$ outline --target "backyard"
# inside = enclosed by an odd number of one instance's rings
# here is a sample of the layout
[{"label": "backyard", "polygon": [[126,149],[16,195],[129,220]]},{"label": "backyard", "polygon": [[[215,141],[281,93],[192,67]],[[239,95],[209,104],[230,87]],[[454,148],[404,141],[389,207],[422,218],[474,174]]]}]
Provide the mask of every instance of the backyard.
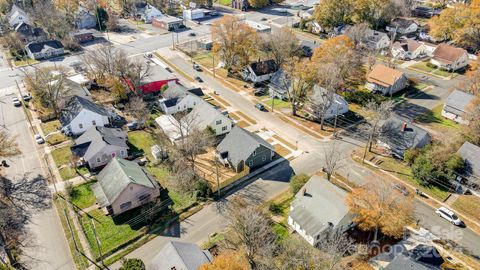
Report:
[{"label": "backyard", "polygon": [[157,141],[156,135],[152,129],[146,129],[142,130],[139,130],[128,132],[128,140],[130,145],[131,151],[134,155],[140,155],[145,154],[149,160],[153,160],[153,157],[151,153],[151,147],[156,144],[158,144],[158,139]]},{"label": "backyard", "polygon": [[92,181],[90,182],[78,185],[73,187],[69,195],[70,197],[71,203],[81,209],[84,209],[91,206],[95,204],[96,200],[95,196],[92,189],[92,185],[97,181]]},{"label": "backyard", "polygon": [[63,180],[67,180],[77,176],[79,174],[86,174],[90,171],[85,167],[81,167],[76,169],[71,167],[72,153],[70,149],[70,145],[64,147],[58,148],[51,152],[53,158]]},{"label": "backyard", "polygon": [[68,137],[67,137],[63,134],[59,132],[59,128],[61,127],[61,123],[57,120],[52,120],[54,121],[44,122],[46,123],[41,123],[41,127],[45,137],[45,141],[51,145],[55,145],[63,142],[68,140]]},{"label": "backyard", "polygon": [[447,136],[455,132],[459,129],[460,125],[452,120],[444,118],[441,114],[444,105],[440,104],[432,109],[427,111],[415,119],[415,122],[426,125],[428,127],[438,132],[439,135]]}]

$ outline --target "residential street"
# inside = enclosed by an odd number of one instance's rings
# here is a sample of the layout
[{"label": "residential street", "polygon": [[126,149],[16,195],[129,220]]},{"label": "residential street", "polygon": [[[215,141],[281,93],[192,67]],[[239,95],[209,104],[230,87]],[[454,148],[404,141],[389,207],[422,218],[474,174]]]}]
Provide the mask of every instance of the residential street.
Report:
[{"label": "residential street", "polygon": [[[75,268],[64,234],[60,221],[54,208],[50,206],[48,209],[34,209],[32,218],[28,226],[32,237],[24,251],[27,265],[31,269],[36,269],[40,270],[49,269],[61,269],[70,270]],[[17,141],[22,154],[16,157],[7,159],[9,167],[1,169],[5,171],[5,177],[16,179],[25,176],[31,179],[38,176],[45,177],[46,175],[45,165],[42,159],[43,151],[40,146],[36,145],[26,117],[22,107],[14,107],[11,101],[12,95],[5,95],[0,92],[0,107],[2,114],[2,118],[0,118],[1,128],[5,129],[13,136],[17,136]]]}]

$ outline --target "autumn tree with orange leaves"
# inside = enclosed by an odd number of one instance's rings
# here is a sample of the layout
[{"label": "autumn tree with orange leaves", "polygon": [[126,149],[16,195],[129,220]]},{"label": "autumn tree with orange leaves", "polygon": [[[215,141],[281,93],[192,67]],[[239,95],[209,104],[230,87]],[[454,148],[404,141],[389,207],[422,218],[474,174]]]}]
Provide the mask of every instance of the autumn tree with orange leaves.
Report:
[{"label": "autumn tree with orange leaves", "polygon": [[354,216],[353,220],[357,223],[359,228],[365,231],[374,231],[374,241],[377,240],[378,231],[385,235],[397,238],[401,237],[403,233],[404,227],[411,223],[413,219],[413,198],[405,196],[397,190],[392,188],[389,182],[382,180],[371,180],[364,185],[354,189],[347,196],[346,202],[351,212]]},{"label": "autumn tree with orange leaves", "polygon": [[201,266],[198,270],[249,270],[249,265],[247,264],[243,255],[236,252],[227,250],[221,253],[213,259],[212,263],[208,263]]},{"label": "autumn tree with orange leaves", "polygon": [[363,65],[361,57],[355,50],[355,43],[348,37],[343,35],[328,39],[319,47],[313,52],[312,61],[318,66],[330,65],[336,67],[337,73],[337,77],[339,81],[339,87],[344,88],[348,86],[362,84],[364,81],[365,72],[362,67]]},{"label": "autumn tree with orange leaves", "polygon": [[249,64],[251,58],[257,54],[259,47],[259,37],[255,30],[244,23],[239,18],[232,16],[225,16],[212,24],[212,28],[213,52],[216,53],[223,62],[225,67],[230,74],[238,72],[245,66]]}]

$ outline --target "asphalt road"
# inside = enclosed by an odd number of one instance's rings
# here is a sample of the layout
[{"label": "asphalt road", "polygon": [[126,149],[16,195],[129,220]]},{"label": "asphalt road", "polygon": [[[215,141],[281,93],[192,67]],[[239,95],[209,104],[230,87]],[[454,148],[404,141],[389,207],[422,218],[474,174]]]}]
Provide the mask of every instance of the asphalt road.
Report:
[{"label": "asphalt road", "polygon": [[[64,233],[56,212],[51,206],[46,209],[33,209],[32,213],[32,217],[27,227],[30,233],[31,239],[28,241],[27,246],[23,251],[25,256],[22,256],[29,269],[36,269],[40,270],[51,269],[63,269],[68,270],[75,269],[65,238],[63,237]],[[16,157],[6,159],[10,167],[1,169],[7,178],[18,179],[25,175],[29,179],[39,176],[44,177],[46,174],[45,165],[41,160],[43,150],[33,141],[33,134],[30,129],[24,113],[22,107],[14,107],[11,101],[12,95],[5,95],[5,91],[0,91],[0,109],[2,116],[0,119],[1,129],[5,130],[12,136],[16,136],[22,154]]]}]

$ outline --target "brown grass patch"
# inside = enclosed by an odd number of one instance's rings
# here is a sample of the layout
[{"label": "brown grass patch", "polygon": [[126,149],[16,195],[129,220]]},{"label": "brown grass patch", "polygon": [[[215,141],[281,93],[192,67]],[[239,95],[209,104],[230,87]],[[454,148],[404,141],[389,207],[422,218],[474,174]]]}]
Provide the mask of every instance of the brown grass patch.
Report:
[{"label": "brown grass patch", "polygon": [[246,128],[246,127],[250,126],[250,124],[243,120],[239,122],[238,121],[237,126],[238,126],[242,128]]},{"label": "brown grass patch", "polygon": [[285,122],[289,124],[294,126],[307,134],[315,138],[319,139],[323,139],[323,137],[319,135],[318,134],[313,132],[307,128],[302,125],[299,125],[297,124],[293,121],[289,119],[289,118],[282,115],[279,115],[279,118]]},{"label": "brown grass patch", "polygon": [[284,157],[291,153],[288,149],[279,144],[275,144],[277,145],[274,145],[275,152],[279,155],[283,157]]},{"label": "brown grass patch", "polygon": [[275,134],[276,135],[271,136],[282,143],[291,149],[296,149],[296,146],[290,143],[281,137]]},{"label": "brown grass patch", "polygon": [[253,119],[242,112],[240,111],[235,112],[247,121],[251,123],[253,125],[257,124],[257,122]]},{"label": "brown grass patch", "polygon": [[480,222],[480,198],[476,196],[472,195],[460,195],[457,199],[452,205],[454,209],[459,211],[472,219],[477,222]]}]

